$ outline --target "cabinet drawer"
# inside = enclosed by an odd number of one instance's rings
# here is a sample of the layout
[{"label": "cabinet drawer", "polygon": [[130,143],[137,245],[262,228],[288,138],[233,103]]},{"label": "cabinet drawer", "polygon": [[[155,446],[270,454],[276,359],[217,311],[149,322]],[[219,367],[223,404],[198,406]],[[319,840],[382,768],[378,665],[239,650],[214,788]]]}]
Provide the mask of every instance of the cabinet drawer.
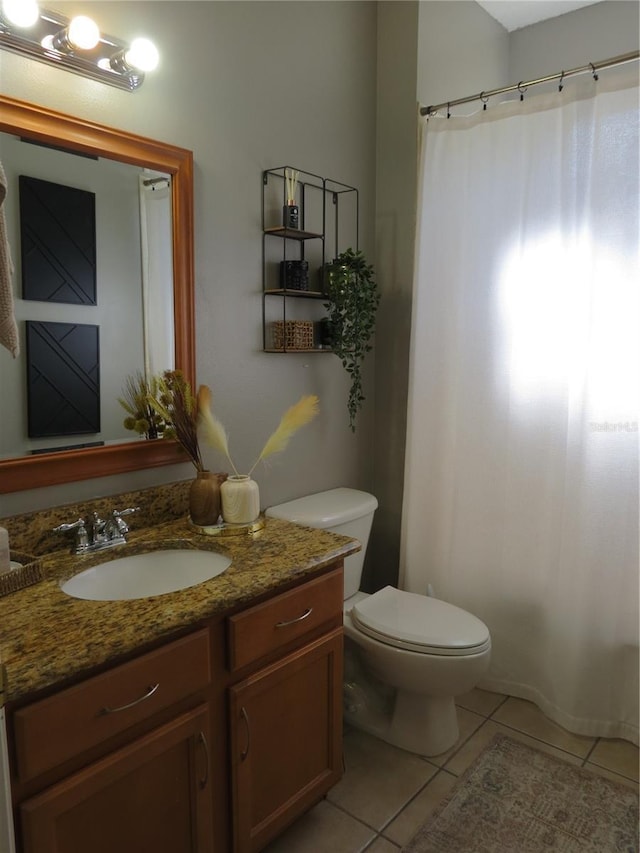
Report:
[{"label": "cabinet drawer", "polygon": [[342,618],[343,596],[343,573],[341,568],[233,616],[228,619],[229,669],[235,670],[247,665],[305,635],[332,619]]},{"label": "cabinet drawer", "polygon": [[17,769],[19,778],[24,782],[96,745],[200,689],[206,687],[210,680],[210,660],[208,630],[203,630],[158,649],[17,711],[14,715]]}]

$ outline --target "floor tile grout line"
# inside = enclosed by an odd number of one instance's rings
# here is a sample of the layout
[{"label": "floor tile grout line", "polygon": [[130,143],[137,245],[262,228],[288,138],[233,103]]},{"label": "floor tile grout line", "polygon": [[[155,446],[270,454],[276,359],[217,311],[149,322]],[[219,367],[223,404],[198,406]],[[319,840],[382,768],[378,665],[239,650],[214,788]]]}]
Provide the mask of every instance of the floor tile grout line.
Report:
[{"label": "floor tile grout line", "polygon": [[364,820],[353,813],[343,806],[327,798],[325,798],[329,804],[349,817],[356,821],[363,826],[374,833],[379,834],[380,830],[374,826],[371,825]]},{"label": "floor tile grout line", "polygon": [[450,776],[457,780],[458,777],[450,771],[445,771],[444,768],[434,766],[436,771],[414,794],[410,796],[396,812],[376,831],[381,835],[400,814],[432,783],[441,772],[445,772]]},{"label": "floor tile grout line", "polygon": [[625,773],[618,770],[614,770],[606,765],[599,764],[593,761],[588,761],[582,766],[587,770],[587,766],[591,768],[597,768],[601,770],[604,770],[613,775],[634,783],[638,785],[639,780],[633,776],[629,776]]},{"label": "floor tile grout line", "polygon": [[363,847],[362,853],[366,853],[366,851],[370,850],[377,841],[381,839],[390,844],[399,851],[402,849],[394,842],[378,833],[370,842],[369,841],[364,849]]},{"label": "floor tile grout line", "polygon": [[[438,765],[439,769],[444,769],[460,751],[474,736],[480,732],[490,719],[485,717],[482,723],[468,735],[452,753],[448,757],[443,765]],[[449,773],[457,777],[459,774],[454,773],[451,769]]]},{"label": "floor tile grout line", "polygon": [[529,738],[566,754],[583,762],[583,757],[572,751],[549,741],[545,740],[541,737],[532,734],[511,724],[506,723],[498,720],[491,720],[496,724],[507,728],[512,731],[517,732]]}]

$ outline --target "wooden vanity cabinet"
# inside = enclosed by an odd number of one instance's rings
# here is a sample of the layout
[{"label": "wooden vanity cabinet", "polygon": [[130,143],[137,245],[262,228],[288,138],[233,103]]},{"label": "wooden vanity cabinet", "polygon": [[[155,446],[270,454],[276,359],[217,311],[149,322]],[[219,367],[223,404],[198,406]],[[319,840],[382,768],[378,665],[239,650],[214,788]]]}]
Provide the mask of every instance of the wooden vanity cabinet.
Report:
[{"label": "wooden vanity cabinet", "polygon": [[213,618],[205,627],[35,702],[8,708],[13,797],[18,853],[256,853],[325,794],[342,775],[342,564],[338,563],[316,576],[246,609]]},{"label": "wooden vanity cabinet", "polygon": [[209,632],[205,628],[16,711],[12,715],[16,828],[20,853],[179,853],[213,853],[213,801],[209,747],[213,735],[208,692],[211,678]]},{"label": "wooden vanity cabinet", "polygon": [[243,677],[229,688],[233,838],[233,853],[256,853],[293,821],[323,797],[342,775],[342,686],[343,652],[342,629],[343,575],[338,569],[229,619],[229,650],[231,665],[244,664]]},{"label": "wooden vanity cabinet", "polygon": [[209,783],[210,772],[207,747],[211,733],[208,707],[204,705],[183,714],[29,799],[20,806],[24,853],[137,853],[142,851],[172,853],[210,853],[213,849],[211,813],[212,799]]}]

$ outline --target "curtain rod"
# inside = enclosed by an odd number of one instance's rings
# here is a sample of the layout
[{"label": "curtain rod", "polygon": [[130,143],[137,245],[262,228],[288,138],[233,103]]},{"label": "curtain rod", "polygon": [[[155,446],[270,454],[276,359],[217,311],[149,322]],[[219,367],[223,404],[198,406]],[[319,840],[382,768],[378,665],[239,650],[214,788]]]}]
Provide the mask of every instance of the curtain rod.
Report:
[{"label": "curtain rod", "polygon": [[557,80],[561,81],[570,76],[591,72],[597,80],[596,71],[640,59],[640,51],[634,51],[609,59],[553,74],[548,76],[528,81],[523,81],[509,86],[481,92],[474,95],[420,108],[420,115],[425,116],[433,115],[440,109],[447,108],[479,100],[486,104],[488,99],[497,95],[518,91],[522,92],[529,87]]}]

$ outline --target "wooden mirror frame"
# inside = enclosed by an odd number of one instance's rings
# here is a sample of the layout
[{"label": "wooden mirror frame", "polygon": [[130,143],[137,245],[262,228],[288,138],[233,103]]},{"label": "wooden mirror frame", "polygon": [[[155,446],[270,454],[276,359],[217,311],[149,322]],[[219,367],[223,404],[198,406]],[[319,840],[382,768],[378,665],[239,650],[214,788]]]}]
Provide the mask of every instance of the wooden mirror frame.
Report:
[{"label": "wooden mirror frame", "polygon": [[[39,106],[0,95],[0,130],[47,144],[160,171],[172,175],[173,260],[174,294],[175,365],[193,386],[195,379],[194,280],[193,224],[193,156],[191,151],[77,118]],[[0,493],[7,493],[117,474],[135,470],[185,462],[186,456],[176,441],[160,439],[134,441],[97,447],[37,454],[20,457],[0,459]]]}]

